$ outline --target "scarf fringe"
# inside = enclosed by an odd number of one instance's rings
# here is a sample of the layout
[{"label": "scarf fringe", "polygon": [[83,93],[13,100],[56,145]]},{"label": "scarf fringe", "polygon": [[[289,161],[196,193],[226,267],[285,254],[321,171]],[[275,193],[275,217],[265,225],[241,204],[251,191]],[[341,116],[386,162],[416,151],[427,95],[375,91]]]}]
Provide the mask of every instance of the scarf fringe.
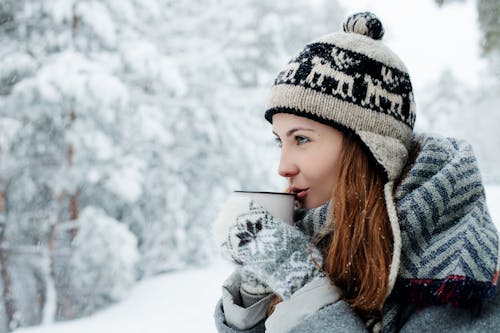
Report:
[{"label": "scarf fringe", "polygon": [[393,292],[394,297],[398,298],[400,302],[413,304],[418,308],[422,308],[433,305],[444,305],[449,304],[455,307],[462,308],[469,307],[472,305],[481,303],[485,300],[492,298],[495,294],[496,290],[496,285],[492,282],[478,281],[466,276],[455,275],[451,275],[443,279],[398,279]]}]

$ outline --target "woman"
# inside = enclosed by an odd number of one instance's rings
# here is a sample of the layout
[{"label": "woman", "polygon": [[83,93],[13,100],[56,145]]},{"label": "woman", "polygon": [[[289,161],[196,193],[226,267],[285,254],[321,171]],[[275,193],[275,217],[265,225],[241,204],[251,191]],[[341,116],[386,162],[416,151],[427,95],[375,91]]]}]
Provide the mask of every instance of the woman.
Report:
[{"label": "woman", "polygon": [[279,174],[286,178],[301,207],[296,210],[294,227],[283,223],[250,199],[235,198],[227,202],[214,224],[214,233],[223,253],[239,267],[224,284],[223,296],[216,309],[216,322],[219,332],[433,332],[441,330],[452,332],[489,332],[497,330],[500,324],[496,287],[498,272],[498,234],[488,214],[481,180],[471,148],[468,144],[453,139],[413,134],[415,109],[410,79],[402,61],[380,41],[384,32],[380,22],[372,13],[358,13],[348,18],[344,25],[344,32],[327,35],[307,45],[279,74],[272,89],[266,119],[272,123],[276,139],[282,149]]}]

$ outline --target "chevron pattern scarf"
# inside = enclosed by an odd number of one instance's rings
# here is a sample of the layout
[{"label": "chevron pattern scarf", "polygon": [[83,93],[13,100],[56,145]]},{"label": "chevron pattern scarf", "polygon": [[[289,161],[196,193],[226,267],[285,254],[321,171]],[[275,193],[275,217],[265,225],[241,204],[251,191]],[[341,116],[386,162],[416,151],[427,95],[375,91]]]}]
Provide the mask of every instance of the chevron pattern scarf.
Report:
[{"label": "chevron pattern scarf", "polygon": [[450,304],[457,307],[465,307],[481,303],[495,294],[498,276],[499,258],[499,243],[497,230],[488,213],[483,185],[472,149],[466,142],[445,138],[419,136],[414,139],[420,149],[415,162],[394,194],[401,235],[401,256],[397,281],[384,309],[384,332],[398,331],[396,321],[398,304],[407,303],[419,308],[431,305],[439,305]]},{"label": "chevron pattern scarf", "polygon": [[[417,156],[395,193],[394,198],[401,242],[401,251],[396,282],[383,310],[383,332],[397,332],[399,312],[405,304],[415,308],[422,308],[426,306],[450,304],[457,307],[474,306],[491,297],[495,294],[498,275],[499,257],[499,243],[497,231],[487,210],[485,195],[476,161],[471,146],[465,142],[447,138],[419,136],[414,138],[413,145]],[[297,210],[295,216],[296,226],[309,236],[332,232],[331,225],[326,223],[330,206],[330,202],[318,208],[305,210]]]}]

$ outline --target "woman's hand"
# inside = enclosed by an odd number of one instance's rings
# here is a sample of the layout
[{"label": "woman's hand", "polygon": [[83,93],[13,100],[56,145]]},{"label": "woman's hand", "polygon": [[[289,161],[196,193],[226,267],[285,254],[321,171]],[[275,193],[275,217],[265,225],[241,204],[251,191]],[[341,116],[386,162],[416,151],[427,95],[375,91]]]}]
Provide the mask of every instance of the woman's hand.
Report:
[{"label": "woman's hand", "polygon": [[295,227],[287,224],[274,217],[261,206],[251,199],[242,197],[232,197],[227,203],[217,218],[214,225],[215,238],[224,255],[235,263],[242,266],[243,270],[250,272],[282,298],[287,299],[297,290],[315,278],[325,276],[320,268],[322,264],[322,257],[319,251],[310,244],[310,239]]}]

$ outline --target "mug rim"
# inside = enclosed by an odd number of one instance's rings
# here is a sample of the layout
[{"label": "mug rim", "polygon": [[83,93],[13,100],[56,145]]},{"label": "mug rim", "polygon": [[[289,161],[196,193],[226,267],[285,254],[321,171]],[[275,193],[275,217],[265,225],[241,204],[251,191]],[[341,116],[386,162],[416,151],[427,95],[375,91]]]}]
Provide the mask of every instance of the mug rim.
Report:
[{"label": "mug rim", "polygon": [[280,195],[284,195],[295,196],[295,195],[291,193],[281,192],[263,191],[250,191],[240,190],[236,190],[232,192],[241,193],[246,193],[263,194],[267,194]]}]

